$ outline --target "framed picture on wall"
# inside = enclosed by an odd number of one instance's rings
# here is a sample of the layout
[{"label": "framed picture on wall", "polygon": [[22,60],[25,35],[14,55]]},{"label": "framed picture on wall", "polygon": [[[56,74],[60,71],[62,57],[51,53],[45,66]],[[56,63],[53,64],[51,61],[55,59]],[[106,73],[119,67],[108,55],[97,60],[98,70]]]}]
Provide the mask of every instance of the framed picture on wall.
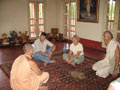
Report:
[{"label": "framed picture on wall", "polygon": [[81,22],[87,22],[98,23],[99,9],[99,3],[100,5],[99,0],[78,0],[77,3],[77,20]]}]

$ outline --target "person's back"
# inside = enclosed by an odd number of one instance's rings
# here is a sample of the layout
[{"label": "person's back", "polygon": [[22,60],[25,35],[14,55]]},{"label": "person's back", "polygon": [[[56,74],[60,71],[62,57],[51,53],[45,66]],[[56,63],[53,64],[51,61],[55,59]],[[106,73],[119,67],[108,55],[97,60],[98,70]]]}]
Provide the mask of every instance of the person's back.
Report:
[{"label": "person's back", "polygon": [[31,44],[25,44],[23,48],[25,53],[24,55],[20,55],[17,59],[15,59],[14,63],[13,63],[10,75],[10,80],[11,88],[14,90],[38,90],[39,88],[43,88],[41,89],[43,90],[44,87],[45,89],[46,90],[47,90],[47,87],[46,86],[42,86],[42,84],[47,82],[49,78],[49,73],[47,72],[42,72],[39,68],[34,60],[32,60],[32,58],[33,48]]},{"label": "person's back", "polygon": [[39,83],[38,84],[37,86],[36,84],[38,83],[35,84],[35,82],[34,83],[35,85],[34,86],[33,83],[34,80],[32,79],[35,79],[35,76],[37,81],[36,82],[39,82],[38,80],[37,79],[38,76],[32,71],[28,62],[26,58],[25,59],[25,55],[22,55],[18,57],[13,64],[10,77],[11,86],[13,90],[19,90],[17,89],[22,90],[37,90],[38,86],[39,87]]}]

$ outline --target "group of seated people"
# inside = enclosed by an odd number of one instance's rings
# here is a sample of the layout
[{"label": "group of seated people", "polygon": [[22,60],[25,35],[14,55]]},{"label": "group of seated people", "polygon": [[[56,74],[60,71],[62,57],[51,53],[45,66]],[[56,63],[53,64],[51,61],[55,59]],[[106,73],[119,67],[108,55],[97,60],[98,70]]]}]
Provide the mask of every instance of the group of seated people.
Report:
[{"label": "group of seated people", "polygon": [[[46,33],[44,32],[42,32],[40,38],[36,39],[33,45],[27,43],[27,44],[24,45],[23,48],[25,54],[21,55],[15,59],[14,64],[13,62],[12,68],[10,74],[10,80],[11,88],[14,90],[47,90],[48,88],[49,87],[42,85],[45,83],[49,80],[49,76],[50,76],[48,72],[41,71],[37,65],[36,61],[40,61],[44,62],[45,67],[48,63],[54,63],[57,61],[53,60],[52,59],[52,55],[55,50],[56,46],[52,43],[46,39]],[[119,62],[120,56],[119,43],[113,40],[113,36],[111,32],[109,31],[105,31],[103,34],[103,38],[107,47],[106,51],[106,55],[104,59],[99,61],[95,63],[92,67],[93,70],[96,71],[96,75],[100,77],[106,78],[109,74],[112,74],[113,77],[117,77],[119,73]],[[66,63],[70,64],[74,67],[77,65],[75,64],[80,64],[84,62],[84,52],[83,45],[79,42],[79,38],[76,34],[72,39],[72,44],[70,45],[70,49],[68,53],[63,53],[63,59]],[[109,87],[108,90],[119,90],[115,88],[117,87],[120,90],[120,78],[116,79],[118,80],[112,82]],[[47,48],[48,45],[51,48]],[[116,83],[117,81],[117,85]]]}]

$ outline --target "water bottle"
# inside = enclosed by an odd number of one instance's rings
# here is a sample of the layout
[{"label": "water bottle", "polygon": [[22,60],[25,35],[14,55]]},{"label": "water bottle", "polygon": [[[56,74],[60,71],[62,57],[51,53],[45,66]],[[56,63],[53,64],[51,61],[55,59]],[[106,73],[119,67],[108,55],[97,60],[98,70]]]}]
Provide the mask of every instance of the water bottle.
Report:
[{"label": "water bottle", "polygon": [[66,53],[66,48],[63,48],[63,53]]}]

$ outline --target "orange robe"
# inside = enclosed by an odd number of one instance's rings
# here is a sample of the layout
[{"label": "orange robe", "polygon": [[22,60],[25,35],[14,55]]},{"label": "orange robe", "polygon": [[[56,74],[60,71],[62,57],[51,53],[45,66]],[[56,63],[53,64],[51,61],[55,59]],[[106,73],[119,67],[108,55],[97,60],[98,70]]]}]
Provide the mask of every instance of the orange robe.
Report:
[{"label": "orange robe", "polygon": [[26,55],[20,55],[14,62],[12,66],[11,72],[10,75],[10,80],[11,88],[14,90],[38,90],[40,85],[42,85],[42,84],[47,82],[49,78],[49,74],[46,72],[44,72],[39,76],[32,70],[29,64],[29,62],[28,62],[26,57],[24,56]]}]

